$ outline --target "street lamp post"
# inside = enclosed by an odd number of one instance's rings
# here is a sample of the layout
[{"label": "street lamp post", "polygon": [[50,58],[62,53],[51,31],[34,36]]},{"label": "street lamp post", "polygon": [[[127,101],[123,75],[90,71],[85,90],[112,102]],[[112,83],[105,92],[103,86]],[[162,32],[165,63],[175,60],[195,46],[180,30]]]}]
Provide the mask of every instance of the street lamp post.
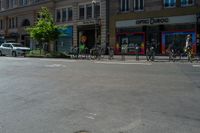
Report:
[{"label": "street lamp post", "polygon": [[96,2],[97,4],[96,0],[92,0],[93,8],[94,12],[93,10],[93,16],[95,20],[94,22],[95,30],[95,39],[94,41],[95,45],[95,49],[96,47],[96,40],[97,36],[96,25],[96,20],[97,22],[96,17],[95,11],[96,9]]}]

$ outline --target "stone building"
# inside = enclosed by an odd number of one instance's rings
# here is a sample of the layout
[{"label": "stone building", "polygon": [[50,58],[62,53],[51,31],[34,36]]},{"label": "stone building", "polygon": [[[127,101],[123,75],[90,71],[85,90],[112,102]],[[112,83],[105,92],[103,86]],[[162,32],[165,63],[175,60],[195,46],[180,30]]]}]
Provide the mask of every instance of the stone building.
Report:
[{"label": "stone building", "polygon": [[134,46],[139,45],[141,49],[139,54],[145,54],[146,46],[154,41],[156,45],[156,50],[157,54],[166,54],[166,51],[170,44],[172,44],[179,49],[183,49],[185,42],[185,38],[189,33],[192,37],[194,54],[199,48],[199,22],[198,20],[200,12],[200,0],[116,0],[110,0],[109,9],[109,27],[110,43],[115,49],[116,54],[120,54],[120,48],[123,43],[128,43],[129,49],[127,54],[134,54]]},{"label": "stone building", "polygon": [[96,45],[100,45],[105,46],[107,37],[106,34],[107,25],[106,20],[106,0],[96,0],[96,3],[92,3],[92,0],[60,0],[55,3],[55,20],[58,25],[67,25],[67,27],[65,31],[68,32],[65,36],[61,36],[58,41],[57,46],[58,51],[69,51],[70,47],[73,46],[78,46],[82,43],[83,43],[87,46],[86,47],[90,49]]},{"label": "stone building", "polygon": [[24,44],[26,46],[33,48],[34,45],[32,44],[35,42],[31,41],[31,40],[28,34],[25,29],[28,26],[30,26],[34,24],[34,23],[37,19],[38,15],[38,11],[44,6],[48,7],[49,9],[53,9],[54,7],[54,3],[49,0],[0,0],[0,33],[1,39],[11,42],[20,42]]},{"label": "stone building", "polygon": [[90,49],[96,45],[100,45],[105,46],[108,39],[106,35],[107,25],[106,21],[107,17],[106,12],[106,0],[97,0],[93,3],[92,0],[0,0],[0,34],[1,40],[4,39],[7,41],[18,42],[24,43],[23,44],[32,48],[35,48],[35,41],[31,40],[29,36],[25,30],[26,26],[32,26],[37,19],[39,9],[44,6],[49,8],[52,13],[54,18],[57,25],[66,25],[66,29],[62,30],[62,35],[58,38],[55,49],[56,50],[64,52],[69,52],[70,48],[74,46],[79,46],[80,43],[84,43]]}]

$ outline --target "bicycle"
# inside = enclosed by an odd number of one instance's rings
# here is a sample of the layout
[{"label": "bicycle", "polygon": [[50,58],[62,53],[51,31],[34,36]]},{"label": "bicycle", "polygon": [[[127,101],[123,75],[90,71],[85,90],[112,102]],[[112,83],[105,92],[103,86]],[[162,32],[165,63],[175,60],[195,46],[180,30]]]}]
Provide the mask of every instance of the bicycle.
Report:
[{"label": "bicycle", "polygon": [[193,61],[193,56],[194,58],[192,51],[192,47],[188,46],[185,51],[186,51],[188,61],[192,63]]},{"label": "bicycle", "polygon": [[112,47],[108,47],[108,59],[111,60],[114,58],[114,49]]},{"label": "bicycle", "polygon": [[97,46],[91,49],[90,50],[90,58],[94,60],[95,59],[99,59],[99,60],[104,58],[105,53],[105,49],[100,46]]},{"label": "bicycle", "polygon": [[155,59],[155,49],[152,45],[151,47],[146,49],[146,57],[147,61],[154,61]]},{"label": "bicycle", "polygon": [[76,47],[72,47],[70,53],[69,53],[71,56],[71,58],[75,58],[78,59],[79,53],[79,48],[75,46]]}]

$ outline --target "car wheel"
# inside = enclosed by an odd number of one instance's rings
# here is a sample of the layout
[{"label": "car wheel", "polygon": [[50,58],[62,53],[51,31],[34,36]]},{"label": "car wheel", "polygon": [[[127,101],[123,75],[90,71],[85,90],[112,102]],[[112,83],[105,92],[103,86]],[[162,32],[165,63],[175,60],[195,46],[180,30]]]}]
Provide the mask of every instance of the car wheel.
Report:
[{"label": "car wheel", "polygon": [[1,50],[0,52],[0,56],[3,56]]},{"label": "car wheel", "polygon": [[13,57],[16,57],[17,55],[15,51],[13,51],[12,54]]}]

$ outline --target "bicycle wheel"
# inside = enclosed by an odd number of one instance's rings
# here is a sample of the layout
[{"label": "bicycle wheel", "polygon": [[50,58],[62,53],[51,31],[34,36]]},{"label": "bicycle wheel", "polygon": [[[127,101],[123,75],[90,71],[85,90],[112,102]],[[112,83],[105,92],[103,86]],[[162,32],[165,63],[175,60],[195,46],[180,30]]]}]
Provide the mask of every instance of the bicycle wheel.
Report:
[{"label": "bicycle wheel", "polygon": [[91,49],[90,54],[90,59],[95,60],[97,57],[96,53],[96,49]]},{"label": "bicycle wheel", "polygon": [[190,51],[188,53],[188,61],[192,63],[192,55]]}]

